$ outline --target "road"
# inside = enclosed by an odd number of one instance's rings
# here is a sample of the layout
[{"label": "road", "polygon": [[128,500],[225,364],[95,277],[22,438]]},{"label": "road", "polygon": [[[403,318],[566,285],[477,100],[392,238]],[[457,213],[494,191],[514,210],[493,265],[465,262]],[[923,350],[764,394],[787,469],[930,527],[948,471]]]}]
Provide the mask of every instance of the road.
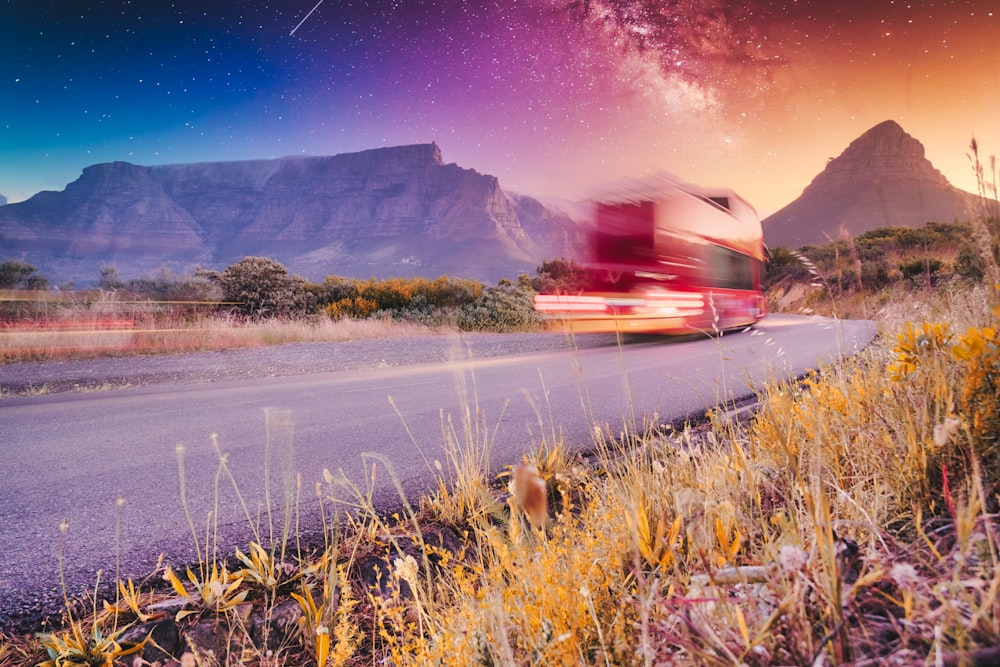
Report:
[{"label": "road", "polygon": [[[747,396],[772,376],[791,377],[867,345],[876,333],[873,323],[774,316],[754,330],[706,340],[631,339],[624,345],[573,347],[541,353],[293,376],[0,399],[0,455],[5,472],[0,494],[0,614],[0,625],[49,609],[60,601],[59,560],[70,594],[92,588],[101,569],[103,581],[148,575],[162,552],[168,563],[183,564],[195,560],[195,541],[182,503],[180,458],[183,462],[184,495],[202,544],[208,517],[217,512],[222,546],[248,544],[247,514],[265,518],[268,496],[276,507],[288,480],[302,479],[299,505],[307,528],[315,529],[316,487],[326,469],[365,487],[365,452],[377,452],[387,459],[411,500],[434,483],[434,460],[446,463],[442,425],[450,420],[464,445],[463,414],[472,414],[478,442],[488,439],[493,469],[516,462],[546,436],[558,431],[572,448],[588,449],[595,426],[616,432],[654,420],[662,424],[699,414],[722,399]],[[377,461],[374,500],[382,510],[398,506],[399,499],[383,463]],[[220,452],[225,454],[227,468],[220,474]],[[244,502],[233,492],[233,480]]]}]

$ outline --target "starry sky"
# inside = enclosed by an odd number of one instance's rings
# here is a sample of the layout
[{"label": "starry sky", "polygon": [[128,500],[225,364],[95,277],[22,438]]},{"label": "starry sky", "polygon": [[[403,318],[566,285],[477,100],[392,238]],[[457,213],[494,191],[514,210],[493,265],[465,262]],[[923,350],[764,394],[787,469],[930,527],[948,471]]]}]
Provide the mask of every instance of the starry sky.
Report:
[{"label": "starry sky", "polygon": [[447,162],[495,175],[505,189],[544,198],[574,198],[612,182],[668,171],[689,182],[734,188],[766,215],[793,200],[826,163],[866,129],[891,118],[925,145],[928,159],[960,188],[976,190],[967,152],[973,135],[984,154],[1000,153],[1000,1],[991,0],[505,0],[494,2],[437,0],[1,0],[0,5],[0,193],[16,203],[41,190],[61,190],[89,164],[119,160],[145,165],[346,153],[385,146],[437,142]]}]

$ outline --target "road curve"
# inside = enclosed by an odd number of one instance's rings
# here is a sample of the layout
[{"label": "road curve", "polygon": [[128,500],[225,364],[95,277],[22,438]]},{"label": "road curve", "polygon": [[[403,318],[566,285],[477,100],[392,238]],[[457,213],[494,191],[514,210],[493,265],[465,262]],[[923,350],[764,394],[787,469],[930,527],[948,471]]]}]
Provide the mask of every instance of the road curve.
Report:
[{"label": "road curve", "polygon": [[[546,435],[558,430],[571,447],[587,449],[594,426],[620,428],[649,421],[671,422],[700,413],[723,398],[746,397],[772,377],[793,377],[867,345],[876,334],[874,323],[774,315],[754,330],[711,339],[631,338],[621,345],[575,345],[568,339],[556,349],[485,358],[468,357],[458,345],[452,361],[364,368],[278,377],[255,377],[210,383],[161,384],[111,391],[0,398],[0,456],[6,473],[0,492],[0,628],[21,625],[57,608],[62,597],[59,582],[59,555],[70,595],[92,588],[100,569],[103,579],[146,576],[162,552],[168,563],[183,564],[195,560],[194,542],[182,503],[177,447],[183,445],[184,478],[189,510],[203,538],[207,517],[217,506],[223,552],[250,539],[244,510],[225,474],[215,496],[219,457],[212,444],[214,436],[250,513],[258,517],[265,505],[265,478],[269,478],[271,499],[281,498],[285,480],[301,474],[304,528],[314,530],[315,485],[326,468],[364,484],[363,452],[376,452],[387,458],[411,500],[434,482],[433,460],[444,461],[442,423],[450,418],[460,432],[462,415],[471,410],[490,439],[493,468],[515,462]],[[398,497],[380,463],[374,499],[381,509],[399,505]]]}]

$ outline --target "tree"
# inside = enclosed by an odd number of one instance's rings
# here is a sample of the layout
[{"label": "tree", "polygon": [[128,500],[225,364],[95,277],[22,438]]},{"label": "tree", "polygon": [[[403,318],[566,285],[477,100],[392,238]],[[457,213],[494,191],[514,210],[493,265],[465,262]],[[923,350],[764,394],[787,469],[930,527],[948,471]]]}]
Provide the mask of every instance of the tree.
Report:
[{"label": "tree", "polygon": [[0,289],[46,290],[49,285],[49,280],[38,272],[37,268],[32,265],[20,260],[9,260],[0,264]]},{"label": "tree", "polygon": [[577,292],[584,287],[586,280],[586,270],[574,261],[561,258],[559,259],[543,261],[541,265],[536,268],[536,277],[531,280],[533,289],[540,293],[572,293]]},{"label": "tree", "polygon": [[235,302],[237,311],[249,317],[257,319],[271,317],[291,317],[305,315],[313,309],[315,300],[308,290],[304,279],[298,276],[289,276],[287,270],[280,262],[266,258],[249,256],[228,267],[218,278],[225,301]]},{"label": "tree", "polygon": [[117,290],[122,288],[126,285],[120,277],[117,268],[113,265],[106,265],[100,268],[99,279],[99,287],[103,290]]}]

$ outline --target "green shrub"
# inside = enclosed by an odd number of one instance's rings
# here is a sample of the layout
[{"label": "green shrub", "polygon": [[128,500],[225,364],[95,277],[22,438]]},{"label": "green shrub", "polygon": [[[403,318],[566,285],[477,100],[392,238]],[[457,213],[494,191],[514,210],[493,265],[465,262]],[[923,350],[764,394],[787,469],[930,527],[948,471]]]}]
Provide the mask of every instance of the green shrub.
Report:
[{"label": "green shrub", "polygon": [[764,283],[765,287],[773,285],[787,278],[792,280],[801,281],[809,279],[810,275],[808,269],[803,265],[798,256],[785,246],[778,246],[770,249],[770,256],[765,268]]},{"label": "green shrub", "polygon": [[928,250],[952,247],[960,243],[968,237],[970,229],[968,224],[960,223],[947,223],[929,222],[922,227],[917,228],[901,227],[882,227],[863,233],[857,237],[856,243],[860,245],[869,244],[879,246],[886,250],[906,251],[911,250]]},{"label": "green shrub", "polygon": [[486,331],[505,332],[537,330],[542,322],[539,315],[533,308],[533,298],[536,293],[531,284],[531,278],[525,274],[520,277],[516,286],[506,279],[502,280],[494,287],[489,287],[473,302],[463,307],[459,315],[458,322],[460,328],[467,331]]},{"label": "green shrub", "polygon": [[861,263],[861,283],[864,288],[872,290],[878,290],[889,285],[891,281],[890,268],[887,260],[882,256],[877,256]]},{"label": "green shrub", "polygon": [[970,244],[965,244],[961,248],[956,256],[954,264],[954,270],[957,275],[962,278],[974,282],[981,282],[985,276],[986,264],[982,255],[974,248]]},{"label": "green shrub", "polygon": [[943,265],[940,260],[932,258],[916,258],[902,262],[900,268],[903,278],[918,284],[927,284],[932,285],[936,283]]}]

